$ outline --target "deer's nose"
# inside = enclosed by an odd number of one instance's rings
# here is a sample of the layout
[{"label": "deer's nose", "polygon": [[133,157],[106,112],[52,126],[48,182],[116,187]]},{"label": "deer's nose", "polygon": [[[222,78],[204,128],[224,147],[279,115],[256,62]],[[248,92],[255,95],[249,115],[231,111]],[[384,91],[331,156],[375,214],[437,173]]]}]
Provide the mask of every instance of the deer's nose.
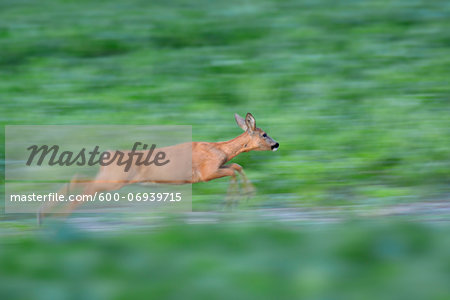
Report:
[{"label": "deer's nose", "polygon": [[276,151],[278,149],[279,145],[279,143],[277,143],[271,146],[272,151]]}]

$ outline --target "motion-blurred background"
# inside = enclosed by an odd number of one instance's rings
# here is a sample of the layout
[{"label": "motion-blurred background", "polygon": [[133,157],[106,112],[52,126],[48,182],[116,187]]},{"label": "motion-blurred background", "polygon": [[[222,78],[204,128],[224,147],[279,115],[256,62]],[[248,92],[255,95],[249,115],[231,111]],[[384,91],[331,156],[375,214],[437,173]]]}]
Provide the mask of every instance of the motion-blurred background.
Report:
[{"label": "motion-blurred background", "polygon": [[241,134],[232,114],[252,112],[261,128],[280,143],[280,151],[244,153],[233,161],[242,165],[258,190],[256,196],[227,213],[222,209],[228,178],[193,185],[193,215],[184,216],[145,216],[138,222],[104,216],[93,225],[92,216],[37,230],[32,216],[1,215],[0,220],[0,298],[89,299],[150,295],[156,298],[260,298],[303,296],[310,299],[448,299],[450,295],[449,219],[450,169],[450,1],[328,1],[324,0],[282,1],[182,1],[52,1],[0,0],[0,95],[2,124],[193,124],[193,141],[224,141]]}]

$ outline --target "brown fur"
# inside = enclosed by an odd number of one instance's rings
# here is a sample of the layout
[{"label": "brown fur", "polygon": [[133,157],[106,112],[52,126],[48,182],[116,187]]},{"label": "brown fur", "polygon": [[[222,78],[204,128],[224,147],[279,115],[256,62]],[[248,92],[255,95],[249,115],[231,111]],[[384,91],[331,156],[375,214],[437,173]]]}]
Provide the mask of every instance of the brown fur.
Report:
[{"label": "brown fur", "polygon": [[[236,122],[245,132],[233,139],[222,142],[193,142],[155,149],[165,152],[167,157],[171,157],[172,163],[162,166],[140,166],[133,164],[128,172],[125,172],[123,167],[116,164],[101,167],[94,180],[84,182],[84,194],[92,194],[99,192],[117,190],[129,184],[142,183],[161,183],[178,184],[204,182],[223,177],[230,176],[235,183],[237,171],[242,177],[246,192],[250,193],[253,189],[241,166],[235,163],[225,164],[242,152],[270,150],[274,148],[278,148],[278,144],[260,129],[256,127],[254,118],[249,112],[244,119],[235,114]],[[67,214],[71,213],[81,202],[74,201],[68,205]],[[47,211],[48,207],[43,207],[38,215],[41,219]],[[82,182],[74,179],[69,186]],[[122,151],[125,155],[130,151]]]}]

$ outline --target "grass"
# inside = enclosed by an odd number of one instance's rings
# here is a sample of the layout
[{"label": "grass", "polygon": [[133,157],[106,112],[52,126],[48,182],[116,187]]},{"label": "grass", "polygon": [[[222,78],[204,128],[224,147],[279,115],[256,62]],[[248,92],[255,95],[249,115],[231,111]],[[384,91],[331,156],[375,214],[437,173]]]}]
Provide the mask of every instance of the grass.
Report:
[{"label": "grass", "polygon": [[[448,20],[450,8],[446,1],[387,1],[353,2],[318,1],[310,2],[283,1],[211,2],[155,1],[104,2],[93,4],[88,1],[47,1],[36,3],[29,1],[2,1],[0,13],[0,86],[3,124],[193,124],[193,140],[217,141],[229,139],[241,133],[233,118],[234,111],[244,115],[248,110],[256,116],[257,124],[281,144],[280,152],[243,154],[235,160],[244,166],[258,188],[257,205],[270,202],[271,194],[285,194],[296,201],[276,205],[363,203],[386,203],[441,198],[449,193],[449,83],[450,73]],[[194,186],[194,195],[220,195],[226,190],[226,179]],[[208,203],[197,198],[198,209],[208,209]]]},{"label": "grass", "polygon": [[[429,200],[447,201],[450,190],[450,97],[450,2],[442,0],[420,1],[395,0],[365,1],[293,1],[250,0],[246,1],[139,1],[1,0],[0,5],[0,124],[182,124],[193,125],[193,139],[199,141],[220,141],[230,139],[241,133],[232,114],[252,112],[258,125],[281,144],[278,152],[250,152],[233,160],[242,165],[257,188],[257,196],[243,208],[352,205],[356,210]],[[30,220],[8,221],[2,216],[0,258],[0,298],[87,299],[131,298],[151,295],[155,298],[231,299],[268,298],[351,299],[449,299],[449,226],[414,224],[412,215],[403,218],[378,218],[324,225],[300,223],[286,225],[257,219],[217,224],[187,225],[182,222],[161,222],[157,227],[114,233],[87,234],[65,224],[36,231]],[[216,211],[226,192],[228,178],[193,185],[194,210]],[[4,131],[0,131],[0,156],[4,170]]]},{"label": "grass", "polygon": [[4,299],[124,299],[148,297],[159,299],[291,299],[295,298],[324,299],[446,299],[450,293],[448,285],[450,258],[447,250],[450,242],[448,226],[429,226],[400,222],[368,222],[354,221],[342,224],[289,226],[278,223],[252,225],[239,223],[205,224],[187,226],[178,222],[151,230],[137,230],[120,234],[109,235],[79,232],[68,226],[59,227],[35,233],[29,232],[9,237],[0,250],[0,296]]}]

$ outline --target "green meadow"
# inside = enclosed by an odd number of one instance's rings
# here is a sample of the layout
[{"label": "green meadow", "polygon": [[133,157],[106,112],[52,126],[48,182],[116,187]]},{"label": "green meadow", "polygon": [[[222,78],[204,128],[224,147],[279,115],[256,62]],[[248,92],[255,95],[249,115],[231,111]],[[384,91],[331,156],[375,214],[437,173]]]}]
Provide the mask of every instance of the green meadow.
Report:
[{"label": "green meadow", "polygon": [[202,225],[173,224],[164,228],[140,229],[121,232],[119,236],[108,233],[87,234],[65,226],[30,235],[30,232],[3,236],[0,251],[0,298],[5,299],[227,299],[407,299],[448,299],[450,289],[448,285],[450,260],[449,252],[450,234],[448,226],[429,226],[400,222],[351,222],[343,224],[289,226],[273,222],[250,224],[241,221]]},{"label": "green meadow", "polygon": [[[193,140],[218,141],[230,139],[241,133],[234,120],[233,113],[253,112],[258,125],[281,144],[279,152],[244,153],[234,161],[244,166],[258,188],[258,196],[255,200],[283,206],[283,197],[273,203],[270,194],[285,194],[290,204],[356,203],[427,199],[449,193],[450,163],[449,157],[450,139],[449,97],[450,91],[449,21],[450,5],[447,1],[376,1],[372,2],[300,1],[219,1],[104,1],[94,4],[89,1],[2,1],[0,12],[0,88],[3,124],[187,124],[193,126]],[[214,195],[224,193],[227,179],[193,186],[195,195]]]},{"label": "green meadow", "polygon": [[[303,296],[308,299],[448,299],[449,261],[448,202],[450,183],[450,2],[442,0],[422,1],[285,0],[211,1],[158,0],[100,1],[0,0],[0,125],[42,125],[46,124],[83,125],[108,124],[147,125],[192,125],[194,141],[225,141],[242,133],[234,120],[234,113],[255,115],[256,124],[281,144],[277,152],[245,152],[232,161],[241,164],[257,190],[254,198],[239,203],[230,213],[222,210],[228,184],[228,178],[193,185],[193,211],[232,215],[214,224],[188,224],[181,218],[163,217],[163,221],[134,231],[87,233],[72,225],[59,224],[37,229],[32,215],[0,215],[0,298],[28,299],[120,299],[151,294],[154,298],[237,299]],[[270,221],[259,217],[239,218],[241,211],[257,211],[267,209],[363,211],[351,222],[345,213],[343,222],[333,223]],[[393,206],[441,202],[445,210],[432,213],[433,225],[416,221],[431,218],[372,216]],[[0,130],[2,167],[4,172],[4,130]],[[0,177],[3,196],[5,179]]]}]

